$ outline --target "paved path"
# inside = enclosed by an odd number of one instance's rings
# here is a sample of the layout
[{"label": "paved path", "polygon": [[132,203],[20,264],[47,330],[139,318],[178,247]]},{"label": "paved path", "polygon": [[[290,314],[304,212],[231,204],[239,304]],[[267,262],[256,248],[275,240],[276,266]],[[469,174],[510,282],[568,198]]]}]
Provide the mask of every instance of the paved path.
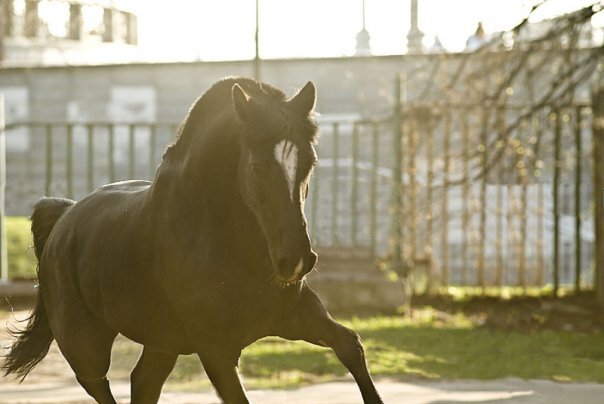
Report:
[{"label": "paved path", "polygon": [[[587,404],[604,403],[604,384],[563,384],[547,381],[525,381],[517,379],[504,379],[492,381],[476,381],[470,380],[434,382],[401,382],[382,380],[378,382],[378,388],[387,403],[431,404],[442,403],[508,403]],[[353,381],[344,381],[320,384],[289,390],[253,390],[248,393],[254,403],[278,403],[297,404],[308,403],[325,404],[329,403],[348,404],[363,403]],[[0,403],[5,404],[34,403],[91,403],[85,392],[72,381],[62,381],[20,385],[11,383],[0,382]],[[213,391],[208,390],[199,393],[163,392],[160,402],[168,404],[202,403],[219,403]],[[112,388],[119,403],[129,402],[129,385],[124,382],[113,383]]]}]

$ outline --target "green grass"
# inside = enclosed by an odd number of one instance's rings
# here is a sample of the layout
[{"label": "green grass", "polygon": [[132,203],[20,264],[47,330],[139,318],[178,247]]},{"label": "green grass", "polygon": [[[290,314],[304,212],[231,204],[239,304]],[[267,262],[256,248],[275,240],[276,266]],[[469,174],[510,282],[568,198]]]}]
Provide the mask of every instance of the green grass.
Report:
[{"label": "green grass", "polygon": [[[474,326],[470,320],[462,315],[453,316],[444,322],[429,308],[417,312],[418,316],[412,320],[395,317],[380,317],[343,321],[347,325],[358,331],[365,343],[367,359],[373,375],[406,380],[421,379],[490,379],[509,377],[580,382],[604,382],[604,333],[589,334],[560,331],[544,331],[525,333],[489,330]],[[281,388],[341,378],[348,373],[330,350],[301,342],[290,342],[275,338],[266,338],[245,349],[239,366],[247,387]],[[168,382],[168,389],[199,388],[209,384],[195,355],[180,358]],[[126,377],[138,356],[139,348],[121,339],[116,345],[111,377]]]},{"label": "green grass", "polygon": [[37,263],[33,249],[33,242],[30,229],[30,221],[25,217],[7,217],[6,225],[7,245],[7,254],[9,273],[9,277],[13,279],[17,279],[21,278],[32,279],[36,277],[36,265]]}]

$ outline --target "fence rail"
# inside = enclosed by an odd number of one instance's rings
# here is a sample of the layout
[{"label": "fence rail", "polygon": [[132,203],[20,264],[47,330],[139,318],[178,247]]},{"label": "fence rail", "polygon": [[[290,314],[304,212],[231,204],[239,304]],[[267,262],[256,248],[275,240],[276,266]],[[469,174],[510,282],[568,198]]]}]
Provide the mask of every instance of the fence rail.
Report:
[{"label": "fence rail", "polygon": [[[159,144],[159,137],[163,143],[172,142],[178,124],[170,123],[149,123],[145,122],[133,123],[95,122],[78,123],[68,122],[20,122],[7,125],[6,130],[7,140],[13,149],[7,158],[10,160],[9,172],[11,167],[28,166],[34,160],[37,165],[25,169],[26,175],[38,174],[40,160],[44,160],[44,195],[60,194],[67,197],[78,198],[104,183],[136,177],[152,178],[159,160],[160,152],[166,146]],[[37,188],[40,179],[36,178],[33,182],[38,196],[42,194]]]},{"label": "fence rail", "polygon": [[[526,116],[527,106],[496,106],[488,109],[478,105],[425,104],[404,102],[404,94],[398,92],[392,117],[378,120],[320,120],[319,164],[314,176],[306,208],[312,238],[319,247],[367,251],[397,272],[424,271],[431,285],[552,285],[573,285],[577,289],[593,284],[593,213],[591,151],[592,112],[589,104],[576,104],[563,108],[548,108]],[[178,125],[174,123],[123,122],[22,122],[6,125],[7,157],[7,211],[9,215],[27,215],[34,201],[42,195],[64,196],[77,199],[104,183],[133,178],[152,179],[165,146],[174,140]]]}]

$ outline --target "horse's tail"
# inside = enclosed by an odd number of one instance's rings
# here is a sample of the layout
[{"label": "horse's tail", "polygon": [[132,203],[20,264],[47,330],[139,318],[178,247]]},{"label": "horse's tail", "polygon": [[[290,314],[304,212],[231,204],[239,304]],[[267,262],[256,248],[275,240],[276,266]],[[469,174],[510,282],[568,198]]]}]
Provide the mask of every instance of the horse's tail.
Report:
[{"label": "horse's tail", "polygon": [[[54,338],[48,320],[42,297],[42,292],[39,287],[35,307],[29,318],[25,320],[27,324],[24,330],[10,330],[11,333],[16,339],[6,356],[2,368],[5,375],[14,374],[22,381],[46,355]],[[60,198],[43,198],[35,205],[31,219],[35,253],[39,263],[47,240],[56,222],[67,209],[76,202]]]},{"label": "horse's tail", "polygon": [[42,198],[35,204],[31,218],[32,223],[31,228],[33,236],[35,254],[39,263],[41,258],[46,242],[55,224],[65,211],[75,203],[73,200],[62,198]]}]

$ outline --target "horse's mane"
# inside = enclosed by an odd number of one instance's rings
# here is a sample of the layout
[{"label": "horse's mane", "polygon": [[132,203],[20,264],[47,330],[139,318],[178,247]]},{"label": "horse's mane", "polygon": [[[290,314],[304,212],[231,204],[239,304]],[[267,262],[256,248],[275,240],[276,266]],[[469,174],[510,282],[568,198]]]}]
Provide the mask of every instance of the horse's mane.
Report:
[{"label": "horse's mane", "polygon": [[164,155],[164,159],[179,155],[179,150],[187,150],[192,140],[196,137],[207,135],[211,131],[207,130],[217,123],[237,120],[232,103],[232,87],[237,84],[263,108],[267,111],[263,124],[266,130],[258,133],[270,133],[282,128],[281,133],[287,133],[291,131],[297,131],[303,127],[305,133],[311,133],[313,137],[309,140],[314,142],[316,135],[316,127],[314,123],[308,120],[294,119],[284,110],[280,108],[281,114],[275,114],[275,105],[281,104],[286,101],[286,96],[282,91],[268,84],[259,82],[252,79],[240,77],[228,77],[217,82],[193,103],[179,129],[177,137],[174,143],[168,147]]},{"label": "horse's mane", "polygon": [[240,77],[228,77],[217,82],[194,102],[188,112],[185,118],[179,127],[176,139],[167,149],[164,157],[175,154],[175,150],[181,148],[180,144],[189,144],[194,136],[200,136],[199,128],[206,128],[210,127],[212,123],[221,118],[225,114],[233,115],[226,118],[236,119],[232,105],[232,99],[231,92],[234,84],[239,84],[247,94],[263,102],[277,102],[285,100],[285,94],[279,90],[269,85],[252,79]]}]

